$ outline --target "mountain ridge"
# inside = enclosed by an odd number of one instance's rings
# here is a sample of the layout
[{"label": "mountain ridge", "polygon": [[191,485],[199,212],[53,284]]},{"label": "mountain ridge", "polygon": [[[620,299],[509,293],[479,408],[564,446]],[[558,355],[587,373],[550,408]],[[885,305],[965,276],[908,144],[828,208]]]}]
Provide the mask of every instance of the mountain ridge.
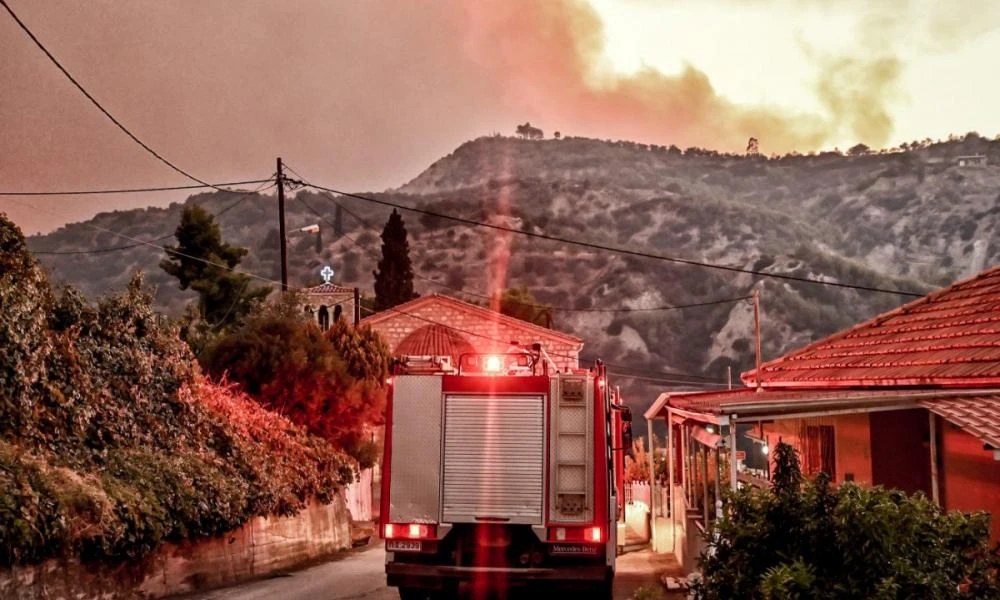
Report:
[{"label": "mountain ridge", "polygon": [[[1000,142],[969,136],[962,140],[920,145],[903,152],[844,155],[833,153],[775,158],[722,155],[708,151],[576,138],[537,140],[491,137],[466,142],[397,189],[370,196],[401,205],[573,239],[738,268],[923,293],[963,276],[978,242],[992,238],[1000,226]],[[418,291],[448,293],[476,301],[502,287],[525,284],[539,300],[556,306],[555,325],[587,340],[587,354],[634,366],[636,372],[684,371],[722,378],[728,364],[737,372],[754,364],[744,303],[654,312],[587,312],[592,308],[644,308],[743,297],[756,287],[763,295],[765,359],[902,304],[906,297],[834,288],[639,258],[461,225],[450,220],[405,212]],[[322,238],[291,234],[289,241],[290,282],[302,286],[317,284],[321,267],[332,263],[339,284],[370,289],[380,232],[390,208],[348,197],[332,199],[307,187],[287,200],[288,231],[319,221]],[[163,252],[143,245],[120,253],[38,256],[55,275],[93,295],[122,285],[136,267],[146,269],[161,309],[177,315],[187,296],[156,266]],[[276,210],[271,195],[249,195],[218,219],[226,240],[251,249],[242,267],[270,280],[278,280]],[[145,240],[170,233],[178,222],[181,203],[164,208],[100,214],[89,223]],[[76,251],[129,242],[76,224],[28,240],[35,249]],[[216,213],[241,199],[237,193],[196,194],[187,200]],[[987,156],[986,167],[961,167],[955,157],[974,154]],[[1000,262],[999,248],[986,247],[986,264]]]}]

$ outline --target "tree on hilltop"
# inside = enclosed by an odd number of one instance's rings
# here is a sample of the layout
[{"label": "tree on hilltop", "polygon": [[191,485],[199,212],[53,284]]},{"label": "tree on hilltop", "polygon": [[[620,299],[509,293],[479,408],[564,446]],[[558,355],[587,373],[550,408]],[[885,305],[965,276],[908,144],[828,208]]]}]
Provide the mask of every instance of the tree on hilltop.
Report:
[{"label": "tree on hilltop", "polygon": [[177,246],[166,246],[167,258],[160,262],[160,267],[170,275],[178,279],[180,290],[192,289],[199,294],[198,310],[200,318],[217,328],[230,324],[248,313],[252,304],[270,293],[270,287],[252,285],[250,276],[233,270],[247,253],[247,249],[231,246],[223,241],[219,227],[212,215],[198,205],[185,206],[175,234]]},{"label": "tree on hilltop", "polygon": [[414,290],[413,279],[413,271],[409,253],[408,235],[401,215],[394,209],[387,222],[381,235],[382,241],[382,256],[377,265],[377,270],[373,272],[374,277],[375,309],[379,311],[388,309],[418,297]]}]

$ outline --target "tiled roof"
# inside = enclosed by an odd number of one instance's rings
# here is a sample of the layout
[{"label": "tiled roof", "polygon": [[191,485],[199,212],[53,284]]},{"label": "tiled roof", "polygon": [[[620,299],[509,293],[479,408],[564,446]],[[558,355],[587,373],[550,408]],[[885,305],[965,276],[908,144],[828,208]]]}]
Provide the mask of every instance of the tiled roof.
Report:
[{"label": "tiled roof", "polygon": [[475,348],[462,335],[451,328],[436,324],[422,327],[415,330],[400,342],[393,353],[398,356],[438,356],[445,355],[455,358],[453,364],[458,364],[458,360],[462,354],[475,353]]},{"label": "tiled roof", "polygon": [[1000,394],[962,398],[943,398],[920,401],[921,405],[996,449],[1000,449]]},{"label": "tiled roof", "polygon": [[364,318],[360,322],[373,325],[396,317],[410,315],[428,304],[439,303],[467,313],[484,320],[496,322],[515,328],[529,331],[545,339],[556,340],[570,344],[582,346],[583,340],[577,337],[512,317],[441,294],[429,294]]},{"label": "tiled roof", "polygon": [[745,388],[731,391],[700,393],[662,394],[645,414],[646,419],[667,417],[668,408],[679,411],[679,416],[706,422],[717,422],[722,415],[737,415],[749,420],[764,415],[781,418],[797,418],[801,415],[831,410],[865,412],[869,410],[887,410],[924,407],[992,447],[1000,449],[1000,389],[979,391],[958,389],[918,390],[902,388],[875,390],[838,390],[834,389],[772,390],[765,389],[760,392]]},{"label": "tiled roof", "polygon": [[718,392],[707,392],[662,394],[647,412],[645,417],[665,416],[667,407],[684,411],[706,415],[737,414],[747,416],[753,413],[804,412],[836,407],[861,409],[866,407],[907,402],[914,404],[922,397],[936,397],[939,393],[930,391],[886,390],[847,390],[825,389],[797,390],[776,390],[764,389],[758,392],[750,387]]},{"label": "tiled roof", "polygon": [[312,295],[348,294],[353,295],[354,291],[353,288],[349,288],[330,283],[324,283],[317,286],[302,289],[305,294]]},{"label": "tiled roof", "polygon": [[[1000,267],[995,267],[969,279],[940,290],[878,317],[762,365],[761,384],[768,388],[809,387],[959,386],[979,386],[1000,384]],[[742,374],[742,380],[750,386],[755,380],[754,370]]]}]

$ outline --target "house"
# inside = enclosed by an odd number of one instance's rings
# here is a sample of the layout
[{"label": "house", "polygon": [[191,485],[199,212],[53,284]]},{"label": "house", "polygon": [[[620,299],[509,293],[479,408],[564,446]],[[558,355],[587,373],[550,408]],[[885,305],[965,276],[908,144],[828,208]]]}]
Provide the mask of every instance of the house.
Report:
[{"label": "house", "polygon": [[983,167],[987,166],[988,162],[987,156],[983,155],[970,155],[966,156],[959,156],[954,159],[956,164],[960,167]]},{"label": "house", "polygon": [[449,355],[456,366],[462,354],[478,353],[482,354],[505,353],[517,348],[516,344],[525,345],[540,343],[560,371],[579,367],[579,354],[584,342],[580,338],[540,326],[444,295],[430,294],[362,319],[361,324],[367,324],[380,333],[389,345],[394,356],[415,355]]},{"label": "house", "polygon": [[[767,451],[781,440],[797,448],[805,473],[827,472],[837,482],[853,481],[862,485],[879,485],[926,494],[945,509],[992,512],[992,541],[1000,541],[1000,267],[996,267],[760,366],[741,375],[746,388],[714,393],[663,393],[646,414],[647,418],[665,418],[668,423],[670,521],[664,526],[673,533],[662,549],[672,549],[689,563],[698,549],[696,530],[718,517],[723,486],[769,485],[770,465]],[[737,451],[738,436],[752,441],[751,450]]]}]

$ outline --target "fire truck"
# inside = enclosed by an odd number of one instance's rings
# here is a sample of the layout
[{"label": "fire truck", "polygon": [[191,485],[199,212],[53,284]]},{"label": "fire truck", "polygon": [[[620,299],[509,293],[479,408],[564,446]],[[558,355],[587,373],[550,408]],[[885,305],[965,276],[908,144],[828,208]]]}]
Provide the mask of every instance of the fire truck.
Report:
[{"label": "fire truck", "polygon": [[520,586],[574,588],[599,598],[611,598],[620,519],[623,515],[623,463],[625,449],[631,447],[631,413],[608,383],[606,367],[599,361],[592,368],[559,371],[539,343],[504,355],[461,355],[456,366],[448,356],[410,357],[397,361],[390,379],[381,497],[381,534],[385,541],[387,585],[398,587],[401,600],[454,597],[462,583],[493,593]]}]

